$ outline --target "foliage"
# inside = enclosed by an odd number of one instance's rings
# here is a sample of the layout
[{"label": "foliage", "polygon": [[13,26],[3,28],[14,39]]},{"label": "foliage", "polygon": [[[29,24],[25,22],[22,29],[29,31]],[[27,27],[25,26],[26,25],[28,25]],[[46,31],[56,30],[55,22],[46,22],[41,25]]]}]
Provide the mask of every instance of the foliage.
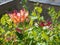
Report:
[{"label": "foliage", "polygon": [[[43,10],[41,6],[35,5],[34,9],[32,9],[34,10],[30,12],[28,11],[24,8],[19,11],[21,12],[16,12],[18,11],[14,10],[13,13],[5,14],[1,17],[0,22],[0,26],[1,24],[0,29],[0,45],[60,45],[60,24],[57,19],[60,17],[60,11],[56,12],[56,11],[53,7],[48,9],[48,13],[51,17],[51,19],[52,21],[49,20],[49,21],[44,20],[44,17],[42,16],[40,16]],[[15,20],[16,22],[17,23],[14,22]],[[22,20],[23,18],[23,22]]]},{"label": "foliage", "polygon": [[54,7],[50,8],[48,8],[49,12],[47,13],[51,16],[52,22],[57,23],[57,21],[60,16],[60,11],[55,11]]}]

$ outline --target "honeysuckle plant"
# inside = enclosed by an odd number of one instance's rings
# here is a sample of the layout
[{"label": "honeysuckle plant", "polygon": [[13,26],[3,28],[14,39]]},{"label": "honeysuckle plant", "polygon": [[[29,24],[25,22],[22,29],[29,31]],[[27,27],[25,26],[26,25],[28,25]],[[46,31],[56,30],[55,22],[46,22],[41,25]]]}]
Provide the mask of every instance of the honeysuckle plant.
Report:
[{"label": "honeysuckle plant", "polygon": [[51,16],[51,20],[46,20],[48,21],[44,20],[44,18],[45,17],[41,16],[43,10],[42,7],[35,4],[35,5],[34,9],[30,12],[28,12],[30,11],[25,8],[22,8],[20,11],[14,10],[10,12],[3,15],[0,20],[0,45],[60,45],[60,24],[58,20],[56,19],[58,19],[60,15],[60,11],[56,12],[56,11],[53,7],[51,8],[46,9],[48,10],[48,14]]}]

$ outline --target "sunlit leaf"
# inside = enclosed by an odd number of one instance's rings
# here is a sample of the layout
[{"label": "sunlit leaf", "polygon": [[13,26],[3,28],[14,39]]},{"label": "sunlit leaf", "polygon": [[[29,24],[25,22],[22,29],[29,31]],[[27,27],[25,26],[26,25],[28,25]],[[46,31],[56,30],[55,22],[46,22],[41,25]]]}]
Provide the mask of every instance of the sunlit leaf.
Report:
[{"label": "sunlit leaf", "polygon": [[39,13],[43,12],[42,11],[42,8],[40,7],[35,7],[35,10]]},{"label": "sunlit leaf", "polygon": [[31,20],[33,20],[38,19],[38,16],[31,16]]},{"label": "sunlit leaf", "polygon": [[1,19],[1,24],[4,25],[6,24],[6,22],[3,16]]},{"label": "sunlit leaf", "polygon": [[36,16],[36,12],[32,12],[32,16]]},{"label": "sunlit leaf", "polygon": [[30,20],[29,25],[32,26],[33,24],[33,20]]},{"label": "sunlit leaf", "polygon": [[0,29],[0,35],[3,35],[1,34],[5,32],[5,31],[1,26]]},{"label": "sunlit leaf", "polygon": [[4,38],[0,38],[0,41],[4,40],[2,39]]},{"label": "sunlit leaf", "polygon": [[45,32],[43,31],[41,35],[44,39],[48,41],[49,39],[49,38]]}]

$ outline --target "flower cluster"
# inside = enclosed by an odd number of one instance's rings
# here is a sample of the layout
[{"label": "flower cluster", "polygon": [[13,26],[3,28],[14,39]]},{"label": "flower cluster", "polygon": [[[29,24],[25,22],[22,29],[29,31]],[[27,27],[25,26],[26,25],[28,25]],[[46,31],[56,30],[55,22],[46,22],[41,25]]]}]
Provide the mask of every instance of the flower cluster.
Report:
[{"label": "flower cluster", "polygon": [[50,30],[51,26],[52,23],[50,21],[42,22],[44,21],[40,22],[39,26],[43,27],[43,29],[48,29],[49,28]]},{"label": "flower cluster", "polygon": [[12,21],[16,24],[22,22],[24,22],[26,18],[27,18],[29,14],[28,11],[27,12],[24,8],[22,9],[18,12],[16,11],[18,10],[14,10],[11,14],[10,12],[9,15]]}]

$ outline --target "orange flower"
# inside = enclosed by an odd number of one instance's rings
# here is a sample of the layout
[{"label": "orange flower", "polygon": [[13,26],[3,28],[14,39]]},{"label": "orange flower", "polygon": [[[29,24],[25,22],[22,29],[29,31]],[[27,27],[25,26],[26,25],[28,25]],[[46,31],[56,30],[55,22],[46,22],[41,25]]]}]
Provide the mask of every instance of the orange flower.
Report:
[{"label": "orange flower", "polygon": [[16,12],[18,11],[14,10],[13,13],[9,14],[10,17],[15,24],[22,22],[24,22],[26,18],[27,18],[29,13],[27,13],[29,12],[24,9],[23,9],[21,10],[19,11],[21,12]]},{"label": "orange flower", "polygon": [[28,16],[29,13],[27,13],[29,12],[24,9],[22,9],[21,11],[20,9],[21,21],[21,22],[25,22],[24,21]]}]

